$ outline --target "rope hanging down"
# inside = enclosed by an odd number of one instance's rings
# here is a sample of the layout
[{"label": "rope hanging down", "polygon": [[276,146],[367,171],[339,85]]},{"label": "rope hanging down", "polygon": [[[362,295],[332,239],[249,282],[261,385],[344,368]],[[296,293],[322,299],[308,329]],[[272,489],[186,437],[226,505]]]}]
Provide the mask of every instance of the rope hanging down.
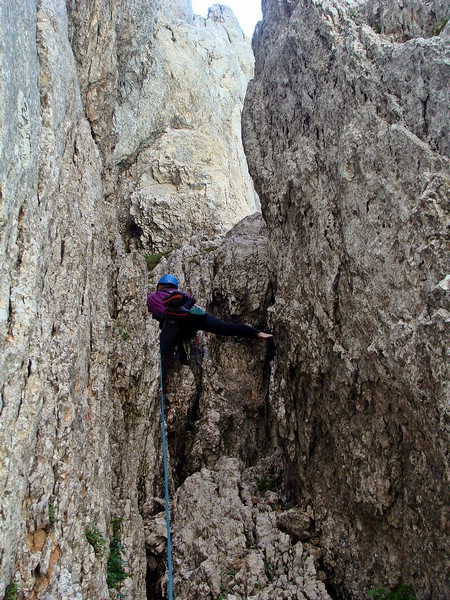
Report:
[{"label": "rope hanging down", "polygon": [[165,510],[167,534],[167,551],[168,573],[168,600],[173,600],[173,581],[172,560],[171,537],[169,503],[169,483],[168,470],[166,433],[165,430],[165,419],[164,398],[163,379],[162,355],[160,355],[160,379],[161,401],[161,424],[162,436],[163,458],[164,472],[165,494]]}]

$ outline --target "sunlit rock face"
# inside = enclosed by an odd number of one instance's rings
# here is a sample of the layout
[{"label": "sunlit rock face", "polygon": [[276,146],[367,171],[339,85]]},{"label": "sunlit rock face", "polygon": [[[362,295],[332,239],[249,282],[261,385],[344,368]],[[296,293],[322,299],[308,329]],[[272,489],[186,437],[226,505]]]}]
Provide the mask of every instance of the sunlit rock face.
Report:
[{"label": "sunlit rock face", "polygon": [[[2,79],[0,87],[2,117],[0,126],[1,168],[1,276],[0,303],[1,369],[0,443],[2,455],[0,474],[2,517],[0,528],[0,597],[14,580],[23,598],[105,598],[108,593],[105,566],[112,521],[117,517],[124,520],[123,534],[136,577],[132,585],[137,598],[144,594],[146,562],[137,492],[143,464],[151,471],[159,455],[149,440],[154,436],[147,419],[152,410],[151,394],[157,374],[156,361],[149,361],[144,314],[145,260],[134,251],[127,252],[119,231],[117,208],[105,192],[113,177],[104,165],[110,165],[111,117],[117,97],[117,82],[128,70],[127,38],[152,35],[157,6],[151,2],[126,6],[122,3],[67,5],[57,0],[38,4],[5,2],[0,9]],[[103,543],[94,550],[85,533],[90,526]],[[147,19],[143,30],[136,27],[134,11]],[[133,364],[123,362],[123,356],[134,356]],[[132,431],[128,424],[131,413],[134,421]]]},{"label": "sunlit rock face", "polygon": [[[242,106],[247,84],[253,73],[253,55],[249,41],[244,35],[234,16],[228,8],[216,5],[210,10],[208,18],[192,17],[192,11],[182,9],[180,1],[170,10],[171,2],[162,2],[150,59],[146,62],[146,71],[143,77],[135,76],[140,87],[119,105],[115,118],[118,140],[114,155],[121,166],[120,189],[133,223],[137,226],[141,244],[151,252],[164,251],[181,245],[197,232],[213,236],[224,232],[245,216],[254,212],[259,206],[248,171],[241,140],[240,122]],[[191,2],[184,2],[188,9]]]},{"label": "sunlit rock face", "polygon": [[[215,9],[211,19],[194,21],[189,2],[125,1],[72,2],[50,0],[38,3],[3,2],[0,9],[0,111],[0,348],[0,444],[1,448],[0,597],[14,580],[24,598],[104,598],[108,596],[107,561],[114,522],[121,519],[124,556],[133,575],[122,585],[129,598],[146,596],[147,559],[143,529],[144,505],[157,493],[161,481],[158,394],[159,356],[144,306],[148,282],[144,251],[177,244],[209,223],[209,231],[220,231],[254,209],[255,199],[239,143],[239,115],[246,83],[253,69],[250,47],[226,9]],[[171,200],[163,215],[171,215],[173,235],[160,236],[162,213],[144,222],[131,214],[141,203],[151,179],[159,189],[154,205]],[[186,202],[180,202],[176,190],[193,190]],[[176,91],[180,99],[169,102]],[[183,222],[183,232],[174,225]]]},{"label": "sunlit rock face", "polygon": [[[445,234],[448,223],[449,164],[447,91],[449,53],[446,30],[430,32],[430,14],[439,23],[445,16],[440,2],[417,4],[400,23],[393,2],[361,3],[266,0],[263,20],[253,41],[257,64],[244,107],[244,146],[268,227],[270,267],[275,299],[271,322],[278,341],[274,380],[279,393],[272,398],[281,416],[280,435],[284,437],[292,490],[300,505],[312,504],[325,553],[323,559],[337,598],[360,598],[379,582],[393,588],[399,578],[411,584],[421,598],[445,598],[446,590],[448,472],[447,468],[448,428],[446,416],[449,387],[448,359],[449,284]],[[375,12],[375,3],[381,20],[378,27],[364,16]]]}]

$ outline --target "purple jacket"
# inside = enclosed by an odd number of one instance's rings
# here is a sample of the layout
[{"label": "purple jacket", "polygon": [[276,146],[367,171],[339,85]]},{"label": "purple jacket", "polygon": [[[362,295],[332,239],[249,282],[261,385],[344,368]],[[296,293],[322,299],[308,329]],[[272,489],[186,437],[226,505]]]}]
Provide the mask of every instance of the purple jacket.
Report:
[{"label": "purple jacket", "polygon": [[158,318],[165,318],[167,313],[166,312],[170,307],[164,304],[164,300],[168,298],[172,294],[179,292],[185,296],[187,300],[191,299],[191,296],[185,292],[181,292],[173,288],[169,288],[160,290],[148,295],[147,300],[147,306],[149,311]]},{"label": "purple jacket", "polygon": [[169,290],[160,290],[148,295],[147,299],[147,303],[148,311],[155,314],[160,314],[164,315],[166,308],[163,303],[163,299],[168,296]]}]

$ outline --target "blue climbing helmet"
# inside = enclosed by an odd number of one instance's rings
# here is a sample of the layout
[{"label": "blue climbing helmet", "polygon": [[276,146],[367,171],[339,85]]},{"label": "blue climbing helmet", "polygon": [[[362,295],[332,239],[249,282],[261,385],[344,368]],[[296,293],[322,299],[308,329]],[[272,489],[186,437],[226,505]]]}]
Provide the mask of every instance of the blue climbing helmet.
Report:
[{"label": "blue climbing helmet", "polygon": [[158,282],[157,286],[164,285],[170,285],[176,287],[174,288],[178,288],[179,283],[177,277],[171,274],[166,274],[162,275]]}]

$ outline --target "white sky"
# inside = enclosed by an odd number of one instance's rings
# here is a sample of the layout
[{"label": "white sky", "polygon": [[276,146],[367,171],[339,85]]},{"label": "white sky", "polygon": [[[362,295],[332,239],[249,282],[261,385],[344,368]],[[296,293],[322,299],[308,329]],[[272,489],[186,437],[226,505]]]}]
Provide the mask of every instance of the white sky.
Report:
[{"label": "white sky", "polygon": [[238,20],[245,34],[251,38],[253,34],[256,23],[262,19],[261,6],[261,0],[192,0],[192,5],[194,14],[198,14],[206,17],[208,9],[213,3],[226,5],[231,8]]}]

